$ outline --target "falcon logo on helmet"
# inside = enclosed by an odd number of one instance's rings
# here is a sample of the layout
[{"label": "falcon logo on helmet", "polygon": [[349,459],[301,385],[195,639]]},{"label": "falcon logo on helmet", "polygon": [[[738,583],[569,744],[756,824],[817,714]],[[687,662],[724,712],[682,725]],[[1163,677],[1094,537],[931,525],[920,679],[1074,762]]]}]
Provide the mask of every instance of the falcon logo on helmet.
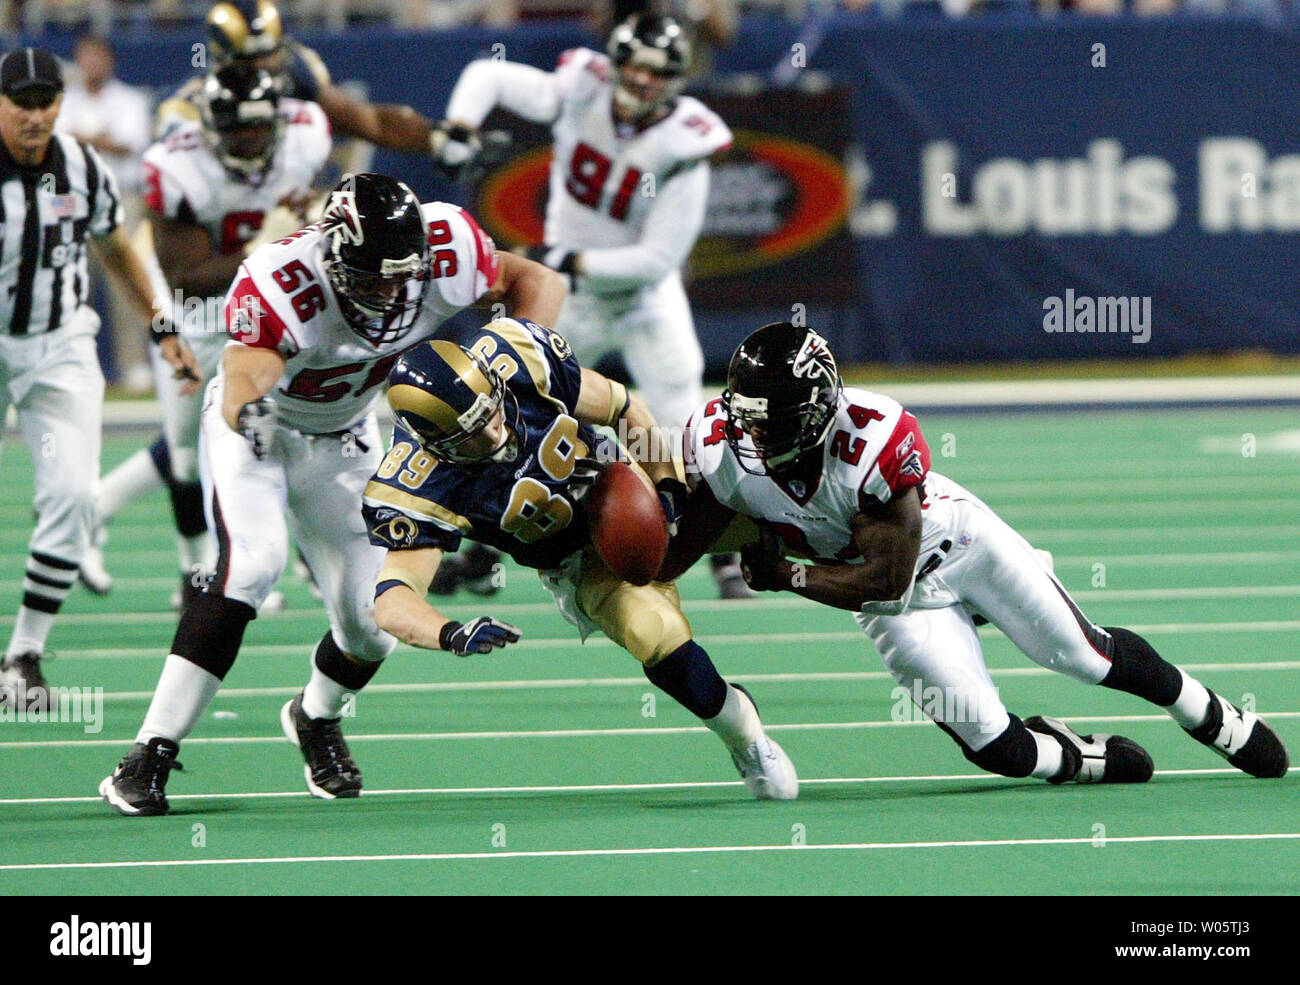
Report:
[{"label": "falcon logo on helmet", "polygon": [[765,325],[743,341],[733,356],[728,369],[728,387],[723,396],[727,417],[727,441],[742,468],[753,475],[776,474],[789,471],[809,452],[821,446],[833,422],[841,393],[841,384],[834,358],[825,339],[814,331],[785,322]]},{"label": "falcon logo on helmet", "polygon": [[[517,402],[497,370],[492,369],[481,355],[447,340],[430,340],[413,347],[398,360],[389,377],[388,401],[396,421],[411,434],[437,459],[454,465],[488,461],[513,462],[526,437]],[[494,422],[500,424],[500,436],[494,447],[474,441]],[[476,447],[465,447],[473,441]]]},{"label": "falcon logo on helmet", "polygon": [[[607,52],[619,74],[613,97],[619,108],[633,118],[642,118],[667,107],[684,89],[691,60],[691,44],[683,28],[672,17],[635,14],[617,26],[612,33],[607,44]],[[655,77],[653,84],[643,84],[634,78],[632,70],[641,70]]]},{"label": "falcon logo on helmet", "polygon": [[419,314],[430,278],[430,258],[425,224],[418,199],[406,184],[380,174],[347,175],[331,193],[320,223],[324,236],[323,265],[348,327],[375,347],[398,341],[412,329]]},{"label": "falcon logo on helmet", "polygon": [[209,42],[214,64],[220,66],[236,59],[256,58],[278,51],[283,42],[283,27],[279,11],[271,0],[223,0],[212,7],[206,18]]},{"label": "falcon logo on helmet", "polygon": [[208,75],[202,88],[199,105],[204,138],[223,166],[237,178],[255,184],[260,183],[270,166],[282,138],[284,125],[279,113],[279,91],[270,75],[247,64],[231,64]]}]

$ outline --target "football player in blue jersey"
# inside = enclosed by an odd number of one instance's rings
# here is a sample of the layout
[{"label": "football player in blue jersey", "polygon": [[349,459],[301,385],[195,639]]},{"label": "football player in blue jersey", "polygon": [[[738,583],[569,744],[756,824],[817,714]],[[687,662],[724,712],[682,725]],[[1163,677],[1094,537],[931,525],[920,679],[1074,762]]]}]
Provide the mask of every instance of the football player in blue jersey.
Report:
[{"label": "football player in blue jersey", "polygon": [[[565,619],[577,627],[583,639],[598,630],[639,659],[649,680],[689,710],[724,741],[747,788],[757,798],[793,799],[799,786],[791,760],[766,734],[748,692],[725,681],[693,637],[674,584],[657,582],[639,587],[621,580],[600,558],[591,542],[583,497],[605,464],[621,456],[620,446],[594,429],[603,426],[650,438],[633,446],[659,448],[657,425],[642,402],[617,383],[577,364],[563,336],[535,323],[502,318],[475,332],[468,347],[445,340],[424,341],[404,354],[392,369],[388,399],[396,420],[392,447],[365,490],[363,510],[371,541],[389,550],[376,587],[375,619],[379,626],[410,645],[460,654],[485,653],[520,640],[520,630],[486,615],[463,624],[444,617],[427,601],[426,593],[445,552],[456,551],[464,537],[496,547],[524,566],[537,569]],[[635,463],[656,486],[670,529],[685,493],[668,456],[648,454]]]}]

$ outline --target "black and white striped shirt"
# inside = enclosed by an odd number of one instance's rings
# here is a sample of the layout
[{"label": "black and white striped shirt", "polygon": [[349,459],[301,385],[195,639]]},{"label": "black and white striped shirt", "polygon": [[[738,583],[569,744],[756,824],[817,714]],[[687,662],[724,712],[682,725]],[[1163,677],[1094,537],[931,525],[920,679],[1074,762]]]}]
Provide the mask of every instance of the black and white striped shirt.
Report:
[{"label": "black and white striped shirt", "polygon": [[53,135],[44,163],[30,167],[18,165],[0,140],[0,332],[16,336],[37,335],[60,327],[88,299],[87,236],[108,236],[123,220],[118,183],[100,155],[91,147],[65,134]]}]

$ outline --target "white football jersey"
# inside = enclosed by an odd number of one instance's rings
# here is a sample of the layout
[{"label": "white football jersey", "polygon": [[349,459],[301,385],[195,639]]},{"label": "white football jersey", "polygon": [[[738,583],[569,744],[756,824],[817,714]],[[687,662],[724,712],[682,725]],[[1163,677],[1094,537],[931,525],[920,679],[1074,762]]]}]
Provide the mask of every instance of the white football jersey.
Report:
[{"label": "white football jersey", "polygon": [[720,117],[693,97],[681,96],[668,116],[642,129],[614,121],[612,102],[616,73],[607,56],[588,49],[572,49],[562,56],[554,74],[560,100],[558,116],[552,125],[554,148],[545,231],[546,243],[576,250],[616,247],[639,242],[646,217],[655,201],[654,193],[679,171],[730,146],[733,135]]},{"label": "white football jersey", "polygon": [[[331,148],[331,130],[323,111],[317,104],[284,98],[278,109],[284,125],[282,138],[263,177],[256,183],[232,175],[221,163],[205,139],[201,124],[191,123],[175,128],[167,138],[152,145],[144,154],[145,202],[151,213],[182,223],[200,226],[208,232],[213,247],[221,254],[236,253],[259,232],[266,215],[284,199],[304,199],[311,193],[313,180],[324,165]],[[206,331],[220,333],[225,329],[219,320],[213,325],[202,324],[204,313],[214,306],[186,306],[183,324],[186,333]]]},{"label": "white football jersey", "polygon": [[[919,487],[924,515],[918,570],[926,565],[945,540],[952,541],[950,512],[945,504],[964,489],[930,469],[930,451],[915,418],[892,398],[845,386],[822,449],[823,459],[820,477],[810,489],[802,481],[784,485],[771,478],[745,472],[727,441],[727,418],[721,397],[711,401],[692,414],[683,439],[687,479],[692,487],[703,481],[719,503],[739,513],[764,521],[781,536],[788,554],[827,563],[862,563],[863,559],[852,539],[852,519],[872,504],[884,503],[910,487]],[[741,448],[753,447],[748,434],[740,435]]]},{"label": "white football jersey", "polygon": [[413,328],[396,341],[373,346],[352,330],[341,312],[322,263],[324,236],[318,223],[286,238],[260,247],[241,265],[225,304],[226,327],[232,339],[245,345],[276,349],[286,359],[285,373],[271,391],[282,424],[309,435],[342,431],[362,419],[373,406],[393,364],[406,349],[435,334],[443,322],[487,293],[497,278],[499,261],[492,241],[468,212],[444,202],[421,205],[432,251],[431,277]]}]

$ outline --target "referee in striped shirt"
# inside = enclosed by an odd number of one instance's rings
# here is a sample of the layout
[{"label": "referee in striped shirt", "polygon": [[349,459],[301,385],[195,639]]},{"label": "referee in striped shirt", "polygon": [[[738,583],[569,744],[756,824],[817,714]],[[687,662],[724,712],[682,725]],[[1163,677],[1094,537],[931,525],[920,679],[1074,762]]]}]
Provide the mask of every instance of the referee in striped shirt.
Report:
[{"label": "referee in striped shirt", "polygon": [[148,275],[124,232],[117,181],[91,146],[52,130],[62,102],[63,82],[58,60],[45,51],[28,48],[7,53],[0,62],[0,437],[8,407],[13,406],[34,462],[36,525],[30,540],[22,604],[0,670],[0,697],[37,711],[50,701],[40,664],[54,619],[73,584],[91,532],[93,488],[99,469],[104,382],[94,343],[100,320],[88,305],[87,250],[91,236],[105,269],[122,284],[140,311],[142,331],[148,324],[178,378],[189,377],[191,392],[200,385],[196,364],[153,301]]}]

